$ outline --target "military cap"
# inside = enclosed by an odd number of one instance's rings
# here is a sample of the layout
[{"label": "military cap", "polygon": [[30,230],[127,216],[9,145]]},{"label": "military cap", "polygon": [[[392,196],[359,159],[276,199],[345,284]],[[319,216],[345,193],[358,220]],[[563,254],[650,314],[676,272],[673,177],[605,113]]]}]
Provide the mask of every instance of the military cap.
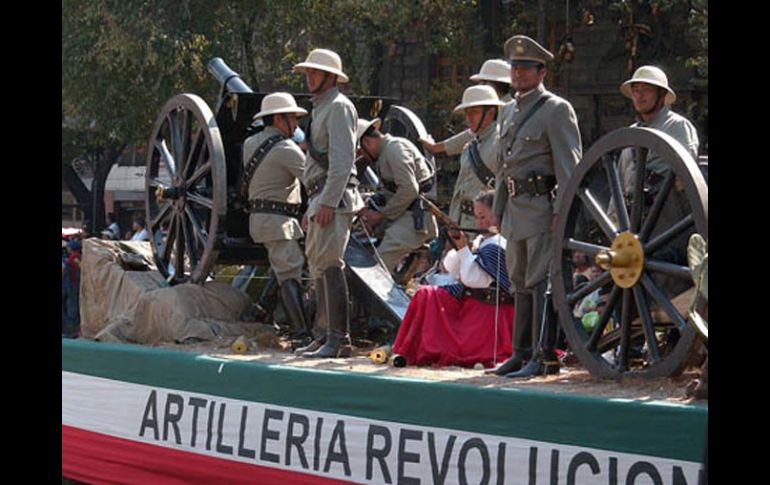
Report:
[{"label": "military cap", "polygon": [[476,85],[466,88],[463,94],[462,102],[454,108],[454,112],[477,106],[493,106],[500,107],[506,104],[500,101],[496,91],[491,86],[483,85]]},{"label": "military cap", "polygon": [[261,103],[261,111],[254,116],[254,120],[269,115],[289,113],[294,114],[298,116],[302,116],[308,114],[306,110],[297,106],[296,102],[291,94],[283,92],[279,92],[275,93],[272,93],[264,97]]},{"label": "military cap", "polygon": [[380,118],[375,118],[372,120],[358,119],[357,123],[356,136],[357,140],[360,141],[364,134],[368,131],[370,127],[374,127],[378,131],[382,123]]},{"label": "military cap", "polygon": [[638,68],[634,73],[631,79],[624,82],[620,87],[621,92],[628,98],[632,98],[632,92],[631,87],[633,83],[644,83],[656,86],[662,88],[667,91],[664,101],[665,105],[670,105],[674,103],[676,99],[676,94],[669,86],[667,76],[663,70],[655,66],[646,65]]},{"label": "military cap", "polygon": [[507,61],[499,59],[489,59],[483,63],[479,73],[470,76],[470,80],[475,82],[486,81],[505,83],[510,83],[510,67]]},{"label": "military cap", "polygon": [[297,64],[293,68],[293,72],[305,73],[307,68],[311,68],[321,70],[336,75],[339,83],[345,83],[349,82],[349,78],[342,70],[342,62],[340,57],[336,52],[326,49],[313,49],[308,55],[305,61]]},{"label": "military cap", "polygon": [[504,50],[506,56],[510,61],[512,65],[529,65],[544,64],[554,59],[554,55],[534,40],[527,36],[523,35],[516,35],[505,41]]}]

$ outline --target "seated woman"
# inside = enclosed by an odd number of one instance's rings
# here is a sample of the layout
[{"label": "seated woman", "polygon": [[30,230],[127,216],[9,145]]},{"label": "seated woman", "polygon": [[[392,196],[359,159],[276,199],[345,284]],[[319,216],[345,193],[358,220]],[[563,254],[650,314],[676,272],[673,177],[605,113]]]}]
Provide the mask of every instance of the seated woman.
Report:
[{"label": "seated woman", "polygon": [[514,311],[505,261],[505,238],[487,229],[498,224],[491,210],[495,191],[484,191],[474,199],[474,214],[480,229],[487,230],[474,240],[470,249],[464,232],[449,233],[458,249],[449,251],[442,262],[459,283],[445,286],[423,286],[413,296],[393,345],[393,352],[404,357],[408,365],[460,366],[471,367],[478,363],[491,368],[498,362],[504,361],[513,353],[511,340]]}]

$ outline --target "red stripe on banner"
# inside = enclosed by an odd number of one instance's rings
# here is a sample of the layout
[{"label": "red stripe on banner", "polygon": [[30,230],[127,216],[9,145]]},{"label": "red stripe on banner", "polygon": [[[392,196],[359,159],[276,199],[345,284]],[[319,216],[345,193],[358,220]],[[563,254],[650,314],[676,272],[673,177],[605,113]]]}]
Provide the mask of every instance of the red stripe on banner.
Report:
[{"label": "red stripe on banner", "polygon": [[164,485],[169,484],[214,484],[218,483],[237,484],[324,484],[335,485],[352,483],[345,481],[225,459],[148,444],[89,431],[62,424],[62,476],[96,485],[103,484],[129,484],[148,483]]}]

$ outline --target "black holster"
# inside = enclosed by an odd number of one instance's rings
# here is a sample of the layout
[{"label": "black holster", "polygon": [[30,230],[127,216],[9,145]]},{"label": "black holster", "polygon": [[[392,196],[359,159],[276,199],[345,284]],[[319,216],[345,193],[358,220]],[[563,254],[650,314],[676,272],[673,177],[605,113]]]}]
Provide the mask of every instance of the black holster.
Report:
[{"label": "black holster", "polygon": [[410,206],[412,214],[414,229],[420,231],[425,230],[425,210],[424,203],[421,198],[417,198]]}]

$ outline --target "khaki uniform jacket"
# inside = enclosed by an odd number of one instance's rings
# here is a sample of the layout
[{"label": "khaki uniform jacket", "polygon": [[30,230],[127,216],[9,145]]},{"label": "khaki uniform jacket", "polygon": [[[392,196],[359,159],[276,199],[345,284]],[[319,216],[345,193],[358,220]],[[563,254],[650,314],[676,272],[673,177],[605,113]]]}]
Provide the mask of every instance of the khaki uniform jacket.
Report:
[{"label": "khaki uniform jacket", "polygon": [[[294,204],[301,203],[300,183],[298,179],[304,173],[305,156],[301,149],[290,139],[284,139],[274,145],[263,159],[250,181],[248,193],[250,200],[256,198]],[[274,214],[252,213],[250,217],[250,233],[255,242],[299,239],[304,236],[297,219],[286,215]],[[275,135],[280,135],[279,130],[272,126],[268,126],[263,131],[246,139],[243,146],[243,164],[247,165],[257,148],[267,139]]]},{"label": "khaki uniform jacket", "polygon": [[[469,129],[465,130],[452,136],[443,141],[446,154],[450,156],[454,156],[461,153],[466,144],[473,139],[473,134]],[[507,103],[499,109],[498,113],[497,122],[499,123],[508,116],[508,112],[513,109],[513,100],[509,92],[500,100]]]},{"label": "khaki uniform jacket", "polygon": [[381,151],[377,161],[377,167],[382,179],[396,184],[398,189],[395,193],[384,191],[387,203],[380,211],[388,220],[395,220],[404,215],[408,208],[419,195],[419,182],[430,178],[433,174],[428,163],[413,144],[407,139],[384,134]]},{"label": "khaki uniform jacket", "polygon": [[[470,155],[470,146],[468,142],[463,150],[460,160],[460,168],[454,189],[449,211],[449,217],[463,227],[475,227],[475,217],[461,213],[461,204],[463,200],[472,201],[474,197],[482,191],[490,189],[476,175],[472,167]],[[489,170],[495,175],[498,171],[498,163],[500,136],[498,123],[491,123],[478,134],[478,147],[482,160]]]},{"label": "khaki uniform jacket", "polygon": [[335,208],[337,213],[356,213],[365,205],[357,189],[347,187],[351,174],[356,176],[355,160],[357,112],[352,102],[335,86],[321,95],[313,98],[311,133],[311,140],[315,149],[328,155],[328,170],[324,169],[308,152],[304,175],[304,184],[319,177],[325,177],[326,182],[324,188],[309,200],[308,217],[315,216],[320,203]]},{"label": "khaki uniform jacket", "polygon": [[528,111],[547,91],[542,84],[521,99],[508,114],[501,127],[500,154],[500,168],[497,174],[494,211],[501,218],[503,235],[509,241],[519,241],[550,230],[552,215],[559,210],[560,201],[558,192],[553,204],[547,196],[535,197],[527,193],[509,197],[507,181],[509,177],[526,178],[532,173],[543,175],[555,175],[559,186],[565,186],[574,168],[582,156],[581,138],[576,115],[572,106],[568,101],[551,93],[551,97],[526,123],[517,134],[515,141],[512,137],[514,129]]},{"label": "khaki uniform jacket", "polygon": [[[630,127],[645,127],[655,129],[665,133],[676,139],[693,157],[696,162],[698,157],[699,141],[696,129],[688,119],[671,110],[669,106],[665,106],[652,118],[647,122],[639,120]],[[632,149],[624,149],[621,153],[619,160],[620,172],[626,192],[631,192],[633,185],[633,170],[629,169],[634,157]],[[648,152],[646,168],[660,174],[665,170],[666,164],[655,152]]]}]

